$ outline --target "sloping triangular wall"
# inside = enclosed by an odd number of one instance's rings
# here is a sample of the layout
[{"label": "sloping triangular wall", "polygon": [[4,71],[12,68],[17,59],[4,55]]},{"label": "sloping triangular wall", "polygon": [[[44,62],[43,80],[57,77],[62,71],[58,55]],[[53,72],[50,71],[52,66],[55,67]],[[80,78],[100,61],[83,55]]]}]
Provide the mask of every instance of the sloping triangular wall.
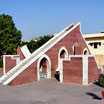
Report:
[{"label": "sloping triangular wall", "polygon": [[[67,57],[71,55],[82,55],[85,48],[86,49],[88,50],[88,48],[82,36],[81,37],[80,26],[81,25],[78,24],[74,25],[70,25],[72,26],[68,28],[63,31],[63,34],[59,35],[61,36],[56,36],[56,38],[55,40],[53,36],[53,42],[52,42],[48,44],[48,42],[46,43],[48,47],[49,48],[45,47],[44,50],[46,49],[46,51],[43,51],[43,52],[36,61],[35,61],[30,65],[21,73],[16,77],[13,80],[9,81],[11,85],[15,85],[31,82],[35,80],[38,80],[39,75],[38,77],[39,72],[38,67],[39,60],[45,56],[50,60],[50,69],[51,71],[47,74],[52,74],[48,77],[50,78],[54,78],[54,73],[55,75],[56,70],[59,66],[58,67],[59,63],[59,52],[61,48],[67,49],[66,50],[68,55]],[[40,53],[37,53],[37,57],[38,55]],[[70,74],[72,74],[71,72]],[[41,51],[42,53],[42,50]]]}]

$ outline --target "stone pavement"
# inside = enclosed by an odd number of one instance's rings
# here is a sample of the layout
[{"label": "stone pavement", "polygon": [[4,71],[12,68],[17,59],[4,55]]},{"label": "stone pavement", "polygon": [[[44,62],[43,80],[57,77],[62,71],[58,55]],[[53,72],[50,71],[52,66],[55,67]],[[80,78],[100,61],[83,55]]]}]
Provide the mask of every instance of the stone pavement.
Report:
[{"label": "stone pavement", "polygon": [[54,80],[43,80],[39,82],[35,82],[23,85],[17,86],[0,86],[0,104],[103,104],[103,100],[101,98],[101,88],[95,85],[91,85],[86,87],[87,86],[82,87],[81,85],[69,84],[61,84],[57,82]]}]

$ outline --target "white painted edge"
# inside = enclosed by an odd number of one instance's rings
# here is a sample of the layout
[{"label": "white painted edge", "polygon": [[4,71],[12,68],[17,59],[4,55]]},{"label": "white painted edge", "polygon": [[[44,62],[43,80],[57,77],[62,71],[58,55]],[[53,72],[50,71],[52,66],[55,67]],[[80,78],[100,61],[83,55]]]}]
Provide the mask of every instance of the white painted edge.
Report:
[{"label": "white painted edge", "polygon": [[[70,57],[82,57],[86,55],[71,55],[68,57],[72,58]],[[94,55],[87,55],[89,57],[94,57]]]},{"label": "white painted edge", "polygon": [[89,38],[98,37],[104,37],[104,33],[94,33],[90,34],[83,34],[84,39],[85,38]]},{"label": "white painted edge", "polygon": [[89,55],[89,50],[86,48],[84,48],[83,53],[84,56],[84,52],[87,51],[87,55]]},{"label": "white painted edge", "polygon": [[20,63],[20,56],[13,56],[12,59],[15,60],[16,60],[16,65]]},{"label": "white painted edge", "polygon": [[61,59],[60,62],[60,83],[63,83],[64,76],[63,75],[63,59]]},{"label": "white painted edge", "polygon": [[50,79],[51,77],[51,61],[48,55],[45,54],[43,55],[38,59],[37,66],[37,80],[40,80],[40,75],[39,71],[40,67],[40,63],[43,58],[46,58],[48,62],[48,66],[47,70],[48,68],[47,73],[47,78]]},{"label": "white painted edge", "polygon": [[82,66],[82,74],[83,72],[82,77],[82,85],[87,86],[88,84],[88,56],[87,55],[83,55],[82,62],[83,63]]},{"label": "white painted edge", "polygon": [[8,57],[6,56],[11,57],[19,57],[19,55],[2,55],[4,56]]},{"label": "white painted edge", "polygon": [[27,46],[28,45],[25,45],[20,48],[22,52],[25,57],[25,58],[30,56],[31,54]]},{"label": "white painted edge", "polygon": [[60,60],[60,54],[62,51],[63,49],[66,53],[65,59],[69,58],[68,57],[68,53],[67,49],[63,46],[59,49],[58,56],[58,69],[60,69],[60,62],[61,58]]},{"label": "white painted edge", "polygon": [[6,56],[7,57],[11,57],[11,58],[15,57],[19,57],[19,55],[3,55],[3,76],[4,74],[5,76],[6,72],[5,66],[6,68],[5,63],[6,65],[5,61]]}]

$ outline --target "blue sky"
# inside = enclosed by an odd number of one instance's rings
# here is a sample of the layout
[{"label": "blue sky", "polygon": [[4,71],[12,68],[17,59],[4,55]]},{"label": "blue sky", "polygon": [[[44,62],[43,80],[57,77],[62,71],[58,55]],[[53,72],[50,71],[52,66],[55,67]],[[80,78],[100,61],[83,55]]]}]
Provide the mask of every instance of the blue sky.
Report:
[{"label": "blue sky", "polygon": [[23,35],[23,39],[28,40],[29,40],[40,35],[44,35],[46,34],[59,32],[62,29],[68,25],[74,22],[80,22],[81,24],[81,29],[82,33],[92,33],[104,31],[104,0],[0,0],[0,14],[3,13],[13,16],[13,19],[17,27],[21,30]]}]

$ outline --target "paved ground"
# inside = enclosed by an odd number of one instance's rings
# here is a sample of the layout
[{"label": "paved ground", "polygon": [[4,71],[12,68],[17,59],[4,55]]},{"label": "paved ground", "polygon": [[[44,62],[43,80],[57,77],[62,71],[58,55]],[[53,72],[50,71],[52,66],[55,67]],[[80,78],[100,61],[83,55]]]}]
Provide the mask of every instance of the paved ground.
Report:
[{"label": "paved ground", "polygon": [[32,83],[20,86],[11,86],[13,87],[7,86],[0,86],[0,104],[103,104],[103,100],[100,99],[101,96],[100,91],[101,93],[101,88],[97,86],[93,85],[91,85],[88,87],[83,87],[79,85],[70,84],[72,85],[66,84],[61,84],[57,82],[54,80],[48,80],[46,81],[34,82]]}]

